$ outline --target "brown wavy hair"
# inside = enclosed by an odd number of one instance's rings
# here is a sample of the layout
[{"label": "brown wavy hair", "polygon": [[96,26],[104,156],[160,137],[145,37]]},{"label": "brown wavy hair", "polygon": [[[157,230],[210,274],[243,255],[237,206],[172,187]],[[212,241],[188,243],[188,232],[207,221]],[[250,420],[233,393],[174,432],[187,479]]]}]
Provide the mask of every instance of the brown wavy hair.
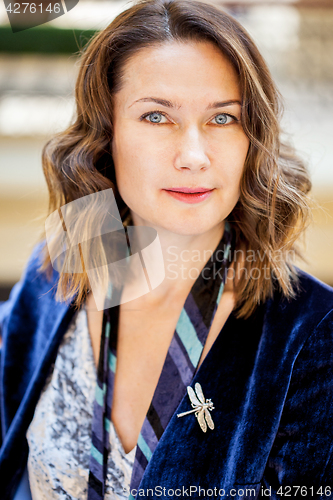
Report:
[{"label": "brown wavy hair", "polygon": [[[279,122],[282,110],[281,99],[266,64],[249,34],[233,17],[213,5],[190,0],[141,0],[116,17],[104,30],[96,34],[82,51],[80,68],[75,89],[76,113],[73,123],[63,132],[52,138],[43,148],[42,157],[43,168],[49,191],[49,213],[56,211],[63,205],[84,196],[110,188],[114,190],[122,221],[128,220],[129,210],[117,191],[114,166],[110,150],[112,138],[113,96],[121,88],[124,66],[131,56],[143,48],[171,41],[209,41],[215,44],[230,61],[238,74],[242,98],[242,126],[250,141],[241,182],[239,200],[228,218],[237,235],[237,249],[242,248],[247,258],[242,260],[235,251],[236,266],[242,266],[236,288],[237,297],[236,316],[246,318],[253,312],[258,304],[273,296],[274,290],[277,286],[285,297],[294,297],[298,288],[298,275],[292,258],[293,254],[302,256],[295,242],[307,225],[310,213],[309,193],[311,184],[305,165],[295,154],[291,147],[281,143]],[[81,273],[66,272],[63,268],[57,286],[57,299],[74,299],[78,307],[85,298],[90,286],[85,268]],[[42,269],[50,268],[50,257],[46,247]],[[107,257],[95,251],[100,267]],[[254,266],[259,273],[259,278],[253,274]]]}]

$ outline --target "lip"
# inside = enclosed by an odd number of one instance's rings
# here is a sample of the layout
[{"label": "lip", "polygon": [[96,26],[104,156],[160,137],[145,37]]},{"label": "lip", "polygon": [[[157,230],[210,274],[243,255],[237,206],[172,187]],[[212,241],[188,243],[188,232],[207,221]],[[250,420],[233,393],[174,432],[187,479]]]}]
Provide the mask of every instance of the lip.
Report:
[{"label": "lip", "polygon": [[200,193],[210,191],[214,188],[196,187],[192,188],[188,187],[176,187],[174,188],[169,188],[165,190],[169,191],[173,191],[185,193]]},{"label": "lip", "polygon": [[[178,200],[189,204],[193,204],[198,203],[205,200],[211,196],[214,189],[207,190],[207,188],[176,188],[170,189],[164,189],[165,192],[170,196]],[[182,191],[178,191],[178,189],[182,189]]]}]

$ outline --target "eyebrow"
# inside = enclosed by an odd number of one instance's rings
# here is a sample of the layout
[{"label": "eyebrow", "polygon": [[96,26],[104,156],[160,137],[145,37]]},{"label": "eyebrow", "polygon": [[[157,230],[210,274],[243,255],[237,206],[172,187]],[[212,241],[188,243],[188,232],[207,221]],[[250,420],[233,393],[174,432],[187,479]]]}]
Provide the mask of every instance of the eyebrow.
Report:
[{"label": "eyebrow", "polygon": [[238,100],[230,100],[226,101],[220,101],[209,104],[206,109],[208,110],[210,109],[223,107],[228,106],[235,104],[239,104],[240,106],[242,105],[240,101]]},{"label": "eyebrow", "polygon": [[[168,100],[152,97],[146,97],[137,100],[132,103],[129,107],[130,107],[136,103],[141,102],[155,102],[166,107],[171,108],[175,108],[180,109],[181,105],[172,102]],[[229,100],[227,101],[220,101],[214,102],[208,105],[206,109],[208,110],[211,109],[229,106],[234,104],[238,104],[241,105],[241,102],[238,100]]]}]

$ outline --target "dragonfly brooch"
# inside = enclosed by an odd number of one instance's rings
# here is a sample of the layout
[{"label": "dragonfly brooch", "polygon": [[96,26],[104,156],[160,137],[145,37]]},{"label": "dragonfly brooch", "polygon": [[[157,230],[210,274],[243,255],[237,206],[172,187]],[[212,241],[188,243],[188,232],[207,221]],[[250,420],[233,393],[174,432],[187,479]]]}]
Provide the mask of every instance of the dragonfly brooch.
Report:
[{"label": "dragonfly brooch", "polygon": [[214,423],[211,416],[210,411],[214,409],[213,402],[209,399],[205,399],[201,385],[197,382],[195,385],[195,393],[191,386],[187,387],[188,396],[189,396],[193,410],[177,414],[177,417],[181,417],[189,414],[194,413],[203,432],[207,432],[207,424],[210,429],[214,429]]}]

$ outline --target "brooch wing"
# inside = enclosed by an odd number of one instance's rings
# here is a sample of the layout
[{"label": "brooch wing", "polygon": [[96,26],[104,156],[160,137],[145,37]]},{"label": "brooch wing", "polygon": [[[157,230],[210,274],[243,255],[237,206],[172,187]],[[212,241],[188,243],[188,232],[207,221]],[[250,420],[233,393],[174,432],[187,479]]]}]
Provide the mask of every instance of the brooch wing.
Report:
[{"label": "brooch wing", "polygon": [[195,391],[198,398],[202,404],[205,404],[205,397],[204,397],[202,388],[200,384],[200,383],[197,382],[195,385]]},{"label": "brooch wing", "polygon": [[203,405],[197,397],[192,387],[188,385],[187,390],[191,403],[196,407],[200,407]]},{"label": "brooch wing", "polygon": [[206,407],[204,410],[206,420],[209,427],[212,431],[214,428],[214,423],[212,419],[211,415],[208,409]]},{"label": "brooch wing", "polygon": [[207,425],[204,416],[204,409],[200,410],[198,410],[200,411],[196,414],[198,422],[202,431],[205,432],[207,431]]}]

